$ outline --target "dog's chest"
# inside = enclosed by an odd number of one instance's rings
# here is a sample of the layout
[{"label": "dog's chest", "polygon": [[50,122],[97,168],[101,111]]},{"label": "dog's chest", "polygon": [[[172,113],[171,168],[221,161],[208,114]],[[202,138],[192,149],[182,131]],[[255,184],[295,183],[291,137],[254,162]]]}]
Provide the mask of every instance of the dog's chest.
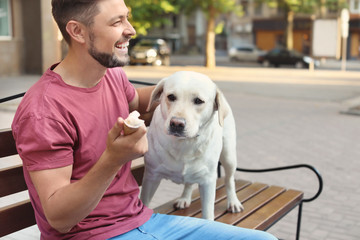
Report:
[{"label": "dog's chest", "polygon": [[151,164],[154,171],[153,173],[163,178],[169,179],[177,183],[200,183],[209,178],[209,176],[216,174],[216,170],[217,162],[221,149],[216,149],[216,147],[210,148],[205,144],[201,144],[197,147],[188,147],[195,144],[191,142],[187,143],[183,142],[180,144],[174,144],[171,148],[163,149],[158,152],[162,152],[157,157],[158,161],[156,165]]},{"label": "dog's chest", "polygon": [[155,171],[157,175],[163,178],[169,179],[176,183],[201,183],[205,180],[204,179],[208,177],[211,171],[209,167],[210,166],[191,163],[178,162],[174,164],[169,165],[168,162],[166,164],[162,164],[157,167]]}]

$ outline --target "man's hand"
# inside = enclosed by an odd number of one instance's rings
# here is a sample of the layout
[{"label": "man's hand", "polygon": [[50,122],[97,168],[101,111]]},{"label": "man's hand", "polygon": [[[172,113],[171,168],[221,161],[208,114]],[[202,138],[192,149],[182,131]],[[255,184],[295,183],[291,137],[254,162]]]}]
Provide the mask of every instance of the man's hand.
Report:
[{"label": "man's hand", "polygon": [[147,130],[144,124],[135,132],[129,135],[125,136],[123,133],[124,123],[124,119],[118,117],[117,121],[111,130],[109,131],[107,141],[107,146],[106,150],[109,157],[114,161],[121,165],[125,164],[127,162],[140,157],[144,155],[148,150],[148,144],[146,134]]}]

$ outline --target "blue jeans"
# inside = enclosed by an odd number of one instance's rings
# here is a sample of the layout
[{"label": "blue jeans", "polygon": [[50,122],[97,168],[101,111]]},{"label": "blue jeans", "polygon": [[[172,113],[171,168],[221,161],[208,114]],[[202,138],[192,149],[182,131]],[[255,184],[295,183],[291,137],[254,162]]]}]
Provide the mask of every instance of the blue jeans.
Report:
[{"label": "blue jeans", "polygon": [[173,240],[177,239],[186,240],[203,240],[201,239],[210,240],[230,239],[245,240],[275,240],[276,238],[270,234],[265,232],[237,227],[219,222],[189,217],[184,217],[171,215],[157,214],[153,214],[149,221],[139,227],[121,235],[111,238],[113,240],[133,239],[138,240],[148,239],[155,240]]}]

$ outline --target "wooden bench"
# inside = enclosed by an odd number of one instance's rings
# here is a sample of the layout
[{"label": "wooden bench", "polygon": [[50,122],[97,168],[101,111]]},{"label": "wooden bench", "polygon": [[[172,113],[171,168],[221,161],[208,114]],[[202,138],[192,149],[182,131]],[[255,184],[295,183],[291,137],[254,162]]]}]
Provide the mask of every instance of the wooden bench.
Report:
[{"label": "wooden bench", "polygon": [[[266,230],[279,220],[295,207],[299,206],[298,222],[296,239],[299,239],[302,207],[302,203],[316,199],[320,194],[322,190],[322,180],[320,174],[312,167],[308,165],[298,165],[281,168],[257,170],[239,169],[239,171],[256,172],[260,172],[290,169],[301,167],[305,167],[314,171],[318,177],[319,181],[319,188],[315,196],[309,199],[304,199],[302,191],[287,189],[285,187],[273,186],[263,183],[254,183],[244,180],[236,180],[236,188],[239,199],[243,204],[245,208],[243,212],[234,214],[226,212],[226,192],[223,179],[219,178],[217,184],[215,208],[215,215],[216,221],[252,229]],[[33,209],[29,199],[21,202],[16,203],[0,208],[0,237],[4,236],[36,224]],[[2,169],[0,169],[0,197],[7,196],[19,192],[27,190],[23,174],[22,164]],[[166,203],[154,209],[157,213],[172,214],[186,216],[201,217],[201,205],[199,197],[199,193],[196,189],[193,194],[193,201],[189,208],[182,210],[178,210],[173,207],[175,199]],[[10,128],[5,130],[0,130],[0,160],[10,156],[17,155],[15,144]],[[132,168],[132,172],[140,186],[141,184],[144,170],[144,166],[141,164]],[[219,167],[219,177],[221,171]]]}]

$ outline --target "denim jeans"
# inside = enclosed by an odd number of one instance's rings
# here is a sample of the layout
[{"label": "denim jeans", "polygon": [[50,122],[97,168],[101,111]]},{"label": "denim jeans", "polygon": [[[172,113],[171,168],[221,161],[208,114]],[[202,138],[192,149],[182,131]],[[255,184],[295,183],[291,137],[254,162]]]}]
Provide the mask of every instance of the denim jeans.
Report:
[{"label": "denim jeans", "polygon": [[225,224],[219,222],[189,217],[184,217],[171,215],[157,214],[153,214],[149,221],[141,226],[121,235],[111,238],[113,240],[133,239],[138,240],[148,239],[155,240],[174,240],[178,239],[185,240],[219,240],[223,239],[242,240],[275,240],[276,238],[270,234],[262,231],[247,229]]}]

